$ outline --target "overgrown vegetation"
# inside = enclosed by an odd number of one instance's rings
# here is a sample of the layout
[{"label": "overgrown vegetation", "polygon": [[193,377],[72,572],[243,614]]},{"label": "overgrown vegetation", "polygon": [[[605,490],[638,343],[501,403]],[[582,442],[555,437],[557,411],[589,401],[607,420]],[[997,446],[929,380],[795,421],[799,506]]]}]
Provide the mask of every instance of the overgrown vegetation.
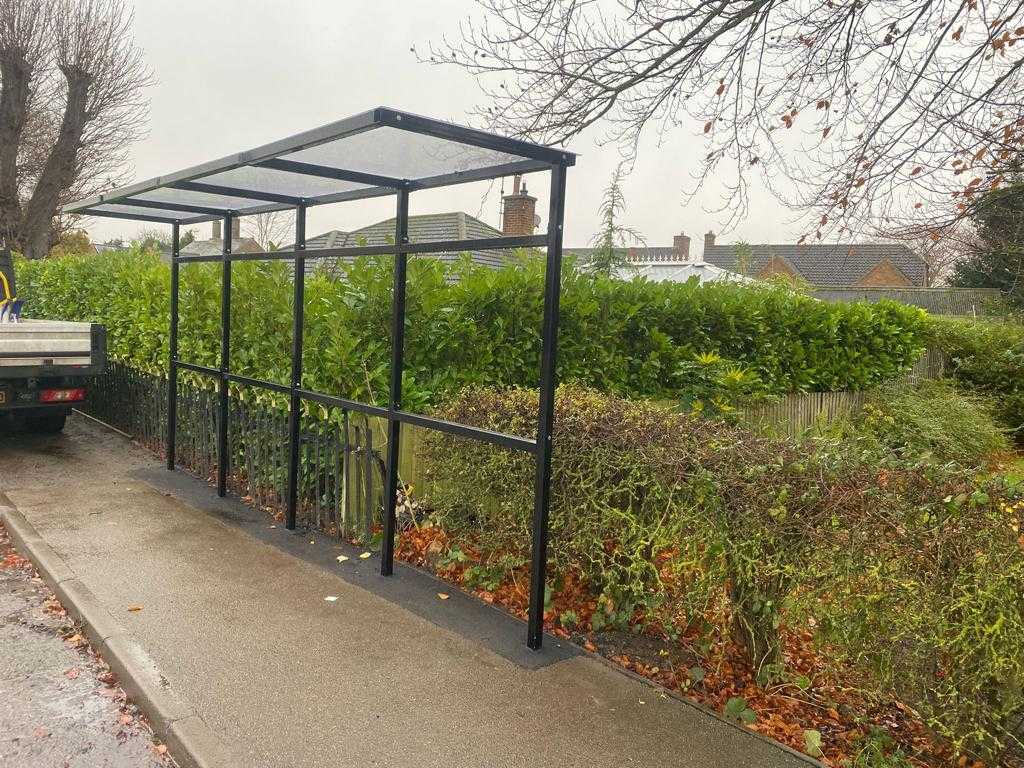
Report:
[{"label": "overgrown vegetation", "polygon": [[[693,364],[712,354],[744,373],[743,395],[809,390],[866,389],[899,375],[915,361],[924,347],[925,317],[920,310],[895,303],[847,304],[819,302],[784,287],[656,283],[640,280],[625,282],[579,270],[568,264],[563,275],[559,363],[559,379],[630,397],[701,399],[691,388]],[[449,268],[432,259],[411,259],[409,272],[405,404],[413,409],[429,407],[466,386],[534,386],[538,378],[543,284],[543,260],[519,253],[515,264],[500,270],[476,267],[467,260]],[[152,373],[166,370],[170,270],[155,255],[133,252],[18,263],[18,285],[29,313],[38,317],[101,321],[107,326],[112,356]],[[341,280],[314,275],[307,283],[305,386],[367,401],[384,402],[387,390],[391,287],[390,260],[363,260],[340,266]],[[285,263],[243,263],[233,265],[233,303],[246,310],[232,313],[232,366],[236,373],[283,382],[289,379],[291,276]],[[182,267],[180,347],[182,359],[216,367],[219,351],[219,265],[191,264]]]},{"label": "overgrown vegetation", "polygon": [[1007,450],[1009,445],[1004,429],[995,423],[993,415],[994,403],[989,397],[961,392],[947,380],[923,381],[916,386],[888,385],[872,393],[859,414],[853,419],[856,432],[860,437],[875,442],[874,449],[884,455],[889,454],[907,460],[934,460],[940,462],[955,462],[968,467],[980,466],[992,454]]},{"label": "overgrown vegetation", "polygon": [[933,318],[930,322],[930,337],[949,357],[951,374],[961,386],[990,396],[994,403],[994,412],[1004,426],[1010,430],[1018,441],[1024,441],[1024,325],[1019,323],[945,318]]},{"label": "overgrown vegetation", "polygon": [[[919,451],[867,452],[858,440],[798,442],[758,436],[740,427],[576,388],[561,388],[557,400],[551,519],[551,559],[556,589],[582,582],[593,599],[571,615],[570,626],[647,630],[700,649],[720,637],[735,642],[763,685],[787,679],[786,636],[811,629],[828,656],[847,664],[875,696],[896,694],[956,747],[992,758],[1008,743],[1011,717],[1024,703],[1024,543],[1020,538],[1024,493],[1019,481],[977,478],[975,470],[920,459]],[[521,563],[527,555],[532,467],[530,457],[444,435],[432,435],[424,445],[432,475],[433,523],[446,532],[456,549],[480,552],[485,567]],[[440,413],[446,418],[500,431],[528,432],[537,411],[534,391],[468,390]],[[896,434],[912,434],[912,422]]]}]

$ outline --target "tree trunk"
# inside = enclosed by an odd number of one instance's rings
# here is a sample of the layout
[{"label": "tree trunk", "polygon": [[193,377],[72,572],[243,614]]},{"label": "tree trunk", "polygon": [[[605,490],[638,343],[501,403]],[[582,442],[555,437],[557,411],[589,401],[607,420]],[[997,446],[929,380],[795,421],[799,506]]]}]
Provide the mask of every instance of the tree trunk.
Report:
[{"label": "tree trunk", "polygon": [[[758,588],[733,574],[730,586],[729,593],[733,616],[732,621],[733,638],[743,650],[746,659],[758,677],[764,671],[773,675],[780,669],[783,661],[781,639],[776,625],[777,602],[782,590]],[[765,599],[773,599],[773,607],[769,609],[765,604]]]},{"label": "tree trunk", "polygon": [[2,83],[0,90],[0,237],[8,247],[20,247],[21,208],[18,185],[18,153],[21,137],[27,120],[31,73],[29,65],[18,52],[8,51],[0,60],[0,79]]},{"label": "tree trunk", "polygon": [[22,228],[24,253],[27,258],[41,258],[47,255],[51,246],[53,223],[62,191],[71,187],[78,173],[78,156],[82,143],[82,138],[88,119],[88,103],[91,78],[86,73],[75,71],[65,71],[68,84],[67,102],[58,136],[41,174],[33,194],[26,207]]}]

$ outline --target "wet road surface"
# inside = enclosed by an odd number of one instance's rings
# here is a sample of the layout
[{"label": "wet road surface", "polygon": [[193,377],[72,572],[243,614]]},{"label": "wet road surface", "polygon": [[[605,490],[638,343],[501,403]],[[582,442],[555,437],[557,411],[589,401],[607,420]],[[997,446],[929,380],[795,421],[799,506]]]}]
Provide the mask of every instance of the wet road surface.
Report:
[{"label": "wet road surface", "polygon": [[174,764],[157,742],[135,706],[127,701],[111,672],[94,653],[48,587],[38,577],[30,563],[21,558],[12,547],[6,530],[0,523],[0,768],[171,768]]}]

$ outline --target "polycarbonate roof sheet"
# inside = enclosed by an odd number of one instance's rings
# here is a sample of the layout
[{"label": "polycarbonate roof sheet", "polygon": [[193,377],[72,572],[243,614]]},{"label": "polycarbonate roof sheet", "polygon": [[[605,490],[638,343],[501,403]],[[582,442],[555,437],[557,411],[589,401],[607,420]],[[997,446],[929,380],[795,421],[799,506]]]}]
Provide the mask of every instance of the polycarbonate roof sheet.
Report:
[{"label": "polycarbonate roof sheet", "polygon": [[392,194],[401,189],[414,190],[542,170],[575,163],[575,156],[567,152],[383,107],[232,156],[119,189],[65,206],[65,213],[130,218],[164,222],[195,223],[232,215],[241,215]]},{"label": "polycarbonate roof sheet", "polygon": [[340,168],[397,178],[427,178],[450,172],[464,172],[482,168],[505,165],[522,158],[512,154],[473,146],[449,140],[389,127],[381,127],[285,155],[283,159]]},{"label": "polycarbonate roof sheet", "polygon": [[189,218],[195,215],[189,212],[172,208],[165,208],[157,209],[132,205],[114,204],[105,204],[101,206],[102,211],[110,214],[149,218],[155,221],[162,221],[173,222],[179,220],[184,220],[183,217]]}]

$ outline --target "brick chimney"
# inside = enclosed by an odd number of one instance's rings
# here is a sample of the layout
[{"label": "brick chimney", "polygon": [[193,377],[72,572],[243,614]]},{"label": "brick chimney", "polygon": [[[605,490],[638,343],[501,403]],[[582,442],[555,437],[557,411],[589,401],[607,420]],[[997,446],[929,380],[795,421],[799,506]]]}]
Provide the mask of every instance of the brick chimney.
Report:
[{"label": "brick chimney", "polygon": [[515,175],[513,183],[513,192],[503,198],[503,234],[507,236],[529,236],[534,234],[535,222],[535,209],[537,198],[529,195],[520,175]]},{"label": "brick chimney", "polygon": [[715,246],[716,236],[714,232],[709,232],[705,234],[705,240],[704,244],[705,250]]},{"label": "brick chimney", "polygon": [[690,255],[690,248],[691,238],[681,232],[673,237],[673,247],[676,260],[681,261],[689,261]]}]

